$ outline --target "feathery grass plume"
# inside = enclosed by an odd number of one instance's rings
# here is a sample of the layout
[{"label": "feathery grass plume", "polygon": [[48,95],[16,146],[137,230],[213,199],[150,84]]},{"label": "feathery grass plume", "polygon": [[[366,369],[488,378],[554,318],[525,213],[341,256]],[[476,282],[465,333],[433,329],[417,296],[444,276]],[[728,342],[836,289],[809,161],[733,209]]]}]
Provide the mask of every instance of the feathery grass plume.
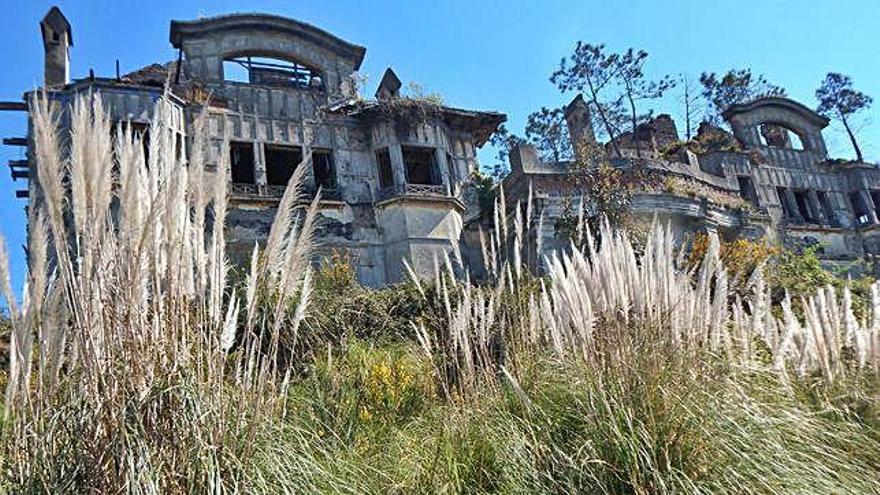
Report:
[{"label": "feathery grass plume", "polygon": [[[235,343],[240,307],[255,331],[269,333],[249,290],[245,306],[228,280],[224,230],[227,202],[228,165],[222,156],[213,178],[204,172],[204,115],[195,123],[190,160],[175,146],[179,138],[173,100],[160,97],[154,110],[148,164],[139,140],[124,123],[115,129],[115,140],[98,94],[84,95],[70,108],[61,108],[45,94],[37,94],[31,102],[35,145],[35,187],[42,201],[30,210],[30,270],[20,310],[10,288],[5,250],[0,249],[0,288],[13,313],[13,348],[7,394],[7,428],[4,433],[5,485],[14,491],[181,492],[241,492],[251,482],[245,474],[256,442],[283,409],[278,369],[263,359],[248,367],[247,362],[264,351],[259,340]],[[306,223],[285,238],[285,268],[300,271],[286,276],[299,279],[300,297],[284,301],[298,323],[308,302],[308,268],[313,223]],[[71,113],[70,152],[62,153],[56,115],[58,111]],[[205,243],[206,209],[212,210],[210,239]],[[39,342],[38,353],[30,351],[35,338]],[[32,366],[39,380],[28,378]]]}]

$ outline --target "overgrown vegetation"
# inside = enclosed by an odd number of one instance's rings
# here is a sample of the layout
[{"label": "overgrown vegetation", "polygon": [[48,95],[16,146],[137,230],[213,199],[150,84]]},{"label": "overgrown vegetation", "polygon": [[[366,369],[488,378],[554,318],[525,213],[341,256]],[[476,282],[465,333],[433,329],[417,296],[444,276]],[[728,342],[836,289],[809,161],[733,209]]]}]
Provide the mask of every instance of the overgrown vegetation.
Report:
[{"label": "overgrown vegetation", "polygon": [[[32,253],[26,295],[20,307],[10,289],[5,257],[0,255],[2,290],[11,308],[12,340],[3,442],[3,486],[8,492],[192,493],[880,493],[880,431],[878,427],[878,377],[880,373],[880,285],[870,286],[874,296],[864,319],[855,318],[848,286],[803,295],[803,318],[795,316],[788,297],[774,311],[773,280],[756,269],[741,291],[732,291],[720,242],[707,236],[704,257],[690,269],[680,262],[670,229],[654,224],[638,254],[629,238],[605,222],[579,228],[583,248],[546,259],[546,276],[536,279],[523,262],[532,204],[512,205],[510,222],[503,196],[496,198],[494,229],[482,235],[486,282],[457,277],[454,257],[440,257],[434,277],[376,291],[357,285],[348,258],[338,253],[313,270],[309,262],[315,204],[304,211],[295,210],[300,174],[292,178],[264,249],[256,249],[243,282],[229,280],[224,250],[225,173],[203,189],[203,136],[197,128],[190,162],[178,160],[160,101],[147,168],[138,139],[124,131],[111,145],[109,125],[96,101],[81,100],[73,116],[72,154],[63,157],[49,110],[40,103],[35,117],[38,181],[48,197],[44,208],[31,210]],[[119,181],[109,180],[114,162],[119,164]],[[205,229],[204,215],[210,213],[214,228]]]}]

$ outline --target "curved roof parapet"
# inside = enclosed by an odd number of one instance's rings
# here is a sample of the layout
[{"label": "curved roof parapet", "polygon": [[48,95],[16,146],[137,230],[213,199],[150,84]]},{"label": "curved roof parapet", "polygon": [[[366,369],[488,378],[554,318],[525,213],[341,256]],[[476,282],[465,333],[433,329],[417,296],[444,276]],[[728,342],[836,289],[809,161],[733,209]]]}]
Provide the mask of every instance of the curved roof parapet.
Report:
[{"label": "curved roof parapet", "polygon": [[766,96],[760,97],[745,103],[734,104],[729,107],[722,113],[722,117],[728,121],[737,116],[746,113],[759,109],[768,108],[772,108],[783,109],[796,114],[821,130],[829,124],[829,119],[820,115],[808,107],[796,101],[787,98],[776,96]]},{"label": "curved roof parapet", "polygon": [[172,20],[170,28],[170,41],[173,47],[180,49],[185,38],[229,30],[245,28],[253,28],[284,33],[302,38],[327,49],[343,57],[353,60],[355,71],[359,68],[367,51],[365,47],[349,43],[313,25],[288,18],[269,14],[251,13],[239,13],[212,17],[189,21],[182,21]]}]

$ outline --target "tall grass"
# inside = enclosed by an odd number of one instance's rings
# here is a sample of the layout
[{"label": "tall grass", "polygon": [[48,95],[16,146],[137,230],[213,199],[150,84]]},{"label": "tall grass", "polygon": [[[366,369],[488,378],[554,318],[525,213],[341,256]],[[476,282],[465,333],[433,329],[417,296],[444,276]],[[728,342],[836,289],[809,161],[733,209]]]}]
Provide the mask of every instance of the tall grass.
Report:
[{"label": "tall grass", "polygon": [[[790,299],[773,308],[770,285],[756,269],[744,290],[732,291],[713,236],[702,264],[688,271],[668,226],[654,225],[643,249],[606,223],[591,231],[581,204],[573,249],[537,261],[528,246],[531,226],[546,221],[529,200],[508,210],[502,191],[496,203],[493,229],[480,235],[487,282],[473,283],[455,252],[438,257],[433,276],[379,292],[358,287],[344,262],[311,268],[318,199],[303,207],[301,184],[309,153],[290,181],[263,249],[256,246],[240,283],[230,280],[223,234],[227,206],[228,163],[207,167],[203,118],[194,123],[187,155],[176,148],[169,101],[158,101],[146,163],[140,138],[125,125],[111,126],[96,95],[78,100],[71,109],[53,108],[43,95],[32,102],[36,151],[36,201],[30,209],[29,273],[21,302],[11,293],[5,248],[0,247],[0,288],[10,307],[12,333],[3,440],[3,487],[11,492],[206,493],[880,493],[880,285],[873,285],[873,304],[862,321],[853,315],[850,293],[829,288],[801,301],[803,318],[795,314]],[[70,111],[71,135],[58,133],[58,111]],[[541,278],[528,269],[539,262],[547,269]]]},{"label": "tall grass", "polygon": [[[204,119],[196,121],[189,160],[176,151],[169,102],[163,98],[156,105],[147,162],[140,139],[127,125],[111,126],[97,94],[81,98],[69,109],[59,109],[42,95],[32,102],[37,179],[41,200],[30,207],[29,274],[20,308],[3,272],[3,290],[12,318],[11,360],[6,402],[5,462],[11,491],[77,491],[151,493],[168,491],[215,492],[239,488],[254,448],[254,440],[283,411],[286,382],[276,363],[281,326],[298,327],[308,301],[310,252],[317,199],[305,215],[294,216],[303,173],[295,174],[282,201],[265,251],[256,248],[243,295],[230,286],[223,231],[227,207],[227,163],[221,162],[213,173],[206,171]],[[71,130],[69,137],[58,134],[58,111],[70,112]],[[273,300],[271,308],[256,304],[260,296]]]}]

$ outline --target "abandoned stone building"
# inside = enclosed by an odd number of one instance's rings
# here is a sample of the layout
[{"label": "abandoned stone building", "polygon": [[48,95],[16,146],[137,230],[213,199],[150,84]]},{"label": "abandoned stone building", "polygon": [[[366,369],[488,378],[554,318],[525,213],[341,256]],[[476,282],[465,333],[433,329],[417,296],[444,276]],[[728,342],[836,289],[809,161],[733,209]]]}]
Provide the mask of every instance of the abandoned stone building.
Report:
[{"label": "abandoned stone building", "polygon": [[[111,118],[147,133],[155,105],[168,84],[174,129],[184,141],[201,109],[207,109],[207,134],[210,142],[206,170],[215,171],[221,158],[229,158],[230,206],[226,228],[228,251],[233,259],[247,259],[255,241],[265,239],[281,196],[306,147],[313,151],[310,167],[306,172],[306,188],[312,196],[322,188],[318,240],[321,251],[344,249],[351,253],[359,279],[369,286],[380,286],[406,277],[402,260],[407,260],[418,273],[432,273],[435,256],[457,246],[467,210],[465,194],[472,172],[478,168],[476,151],[505,119],[503,114],[460,109],[436,104],[420,106],[400,95],[401,82],[389,68],[379,85],[374,101],[358,97],[355,76],[365,56],[365,48],[343,40],[314,26],[287,18],[261,14],[234,14],[188,21],[171,21],[170,42],[179,54],[176,62],[152,65],[131,73],[111,78],[90,76],[71,81],[69,64],[73,41],[71,25],[58,8],[52,8],[40,24],[45,50],[45,88],[49,99],[63,109],[77,96],[99,93]],[[27,179],[36,165],[25,160],[12,163],[14,177]],[[38,200],[33,180],[20,194]],[[27,110],[28,94],[22,103],[7,103],[7,109]],[[20,138],[7,144],[29,146],[30,139]]]},{"label": "abandoned stone building", "polygon": [[[307,148],[313,152],[306,178],[308,194],[322,190],[318,239],[321,250],[344,249],[350,253],[359,279],[368,286],[382,286],[405,278],[404,260],[419,274],[432,274],[435,257],[445,252],[462,253],[465,267],[478,274],[482,261],[474,232],[488,221],[476,197],[471,174],[479,168],[476,152],[507,117],[501,113],[460,109],[434,103],[428,105],[401,96],[401,80],[388,68],[372,100],[360,98],[355,77],[367,50],[315,27],[292,19],[262,14],[237,14],[170,23],[170,42],[178,51],[178,60],[110,78],[94,76],[70,80],[71,25],[58,8],[52,8],[40,24],[45,52],[44,90],[62,109],[78,96],[99,93],[112,119],[147,132],[156,103],[168,88],[174,130],[185,144],[198,114],[206,109],[210,148],[207,158],[209,173],[228,158],[231,208],[225,229],[231,257],[245,260],[254,242],[265,238],[284,188]],[[821,132],[828,122],[802,104],[775,96],[733,106],[723,114],[733,133],[703,125],[693,147],[680,142],[673,120],[662,115],[606,147],[611,164],[625,171],[642,165],[665,179],[633,194],[631,209],[639,216],[672,222],[678,236],[697,231],[715,231],[725,237],[764,237],[795,245],[819,243],[825,260],[843,263],[880,252],[880,172],[874,165],[829,160]],[[510,153],[511,174],[502,182],[509,206],[534,196],[531,242],[538,268],[542,256],[569,243],[556,226],[568,197],[577,196],[567,181],[572,162],[543,162],[534,149],[524,144]],[[579,96],[565,110],[572,143],[597,146],[587,103]],[[9,162],[14,179],[28,180],[37,164],[28,159]],[[28,93],[21,102],[0,102],[0,109],[28,112]],[[3,139],[10,146],[32,147],[30,136]],[[39,201],[34,181],[17,195]]]},{"label": "abandoned stone building", "polygon": [[[880,252],[880,170],[875,164],[829,159],[822,133],[829,121],[796,101],[780,97],[764,97],[730,107],[722,114],[733,133],[703,122],[695,139],[682,144],[674,121],[665,114],[616,139],[616,146],[597,144],[587,103],[579,95],[564,109],[570,135],[576,150],[604,148],[611,164],[626,171],[638,165],[660,179],[646,182],[630,196],[630,211],[646,223],[656,219],[673,224],[673,231],[680,239],[690,233],[714,231],[727,240],[738,237],[764,238],[794,249],[815,245],[819,256],[828,264],[844,268],[859,259],[870,261]],[[567,243],[555,230],[555,223],[570,206],[572,195],[562,187],[573,162],[543,162],[533,148],[525,144],[511,154],[511,174],[503,181],[510,201],[525,200],[531,184],[536,204],[532,211],[544,213],[543,229],[536,233],[532,243],[542,249],[536,258]]]}]

